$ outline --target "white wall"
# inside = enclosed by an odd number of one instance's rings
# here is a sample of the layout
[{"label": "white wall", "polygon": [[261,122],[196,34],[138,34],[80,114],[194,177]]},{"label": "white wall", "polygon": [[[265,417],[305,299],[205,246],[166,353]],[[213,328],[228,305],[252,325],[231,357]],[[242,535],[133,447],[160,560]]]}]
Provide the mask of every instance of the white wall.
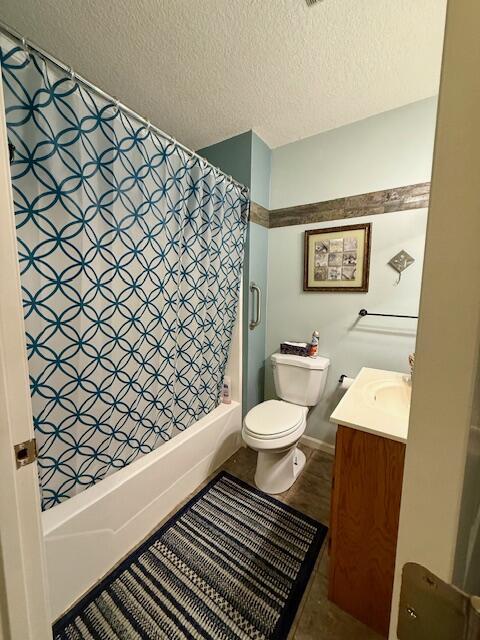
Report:
[{"label": "white wall", "polygon": [[[417,321],[383,318],[357,318],[361,307],[373,311],[413,315],[418,313],[427,214],[425,210],[392,213],[356,219],[356,222],[373,222],[369,293],[364,294],[303,292],[302,285],[304,230],[347,224],[352,220],[270,229],[269,236],[267,335],[266,352],[267,358],[278,349],[281,341],[286,339],[307,340],[315,328],[320,332],[319,353],[332,359],[324,398],[309,414],[306,434],[328,443],[334,444],[335,426],[329,423],[329,417],[339,400],[338,379],[342,373],[355,377],[362,366],[408,372],[408,354],[414,350]],[[404,272],[400,283],[395,285],[397,274],[386,262],[402,248],[415,257],[415,263]],[[275,397],[271,367],[267,359],[266,368],[266,398]]]},{"label": "white wall", "polygon": [[421,182],[430,181],[436,111],[436,98],[430,98],[403,107],[287,145],[272,150],[272,164],[270,208],[274,209],[325,200]]}]

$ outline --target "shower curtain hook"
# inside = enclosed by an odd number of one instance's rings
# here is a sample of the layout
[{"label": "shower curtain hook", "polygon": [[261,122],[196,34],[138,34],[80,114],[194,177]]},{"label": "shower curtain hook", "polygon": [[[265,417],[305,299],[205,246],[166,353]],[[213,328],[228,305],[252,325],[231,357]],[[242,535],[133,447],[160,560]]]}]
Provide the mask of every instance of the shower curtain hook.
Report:
[{"label": "shower curtain hook", "polygon": [[69,66],[68,71],[70,78],[71,82],[76,83],[75,74],[75,73],[72,67],[70,67]]},{"label": "shower curtain hook", "polygon": [[146,127],[147,133],[150,133],[151,125],[151,123],[149,119],[147,119],[146,122]]},{"label": "shower curtain hook", "polygon": [[27,61],[30,61],[30,53],[28,45],[28,43],[25,37],[22,37],[21,41],[21,45],[24,52],[26,56]]},{"label": "shower curtain hook", "polygon": [[113,105],[115,110],[115,114],[116,116],[119,112],[119,99],[115,97],[114,96],[114,101]]}]

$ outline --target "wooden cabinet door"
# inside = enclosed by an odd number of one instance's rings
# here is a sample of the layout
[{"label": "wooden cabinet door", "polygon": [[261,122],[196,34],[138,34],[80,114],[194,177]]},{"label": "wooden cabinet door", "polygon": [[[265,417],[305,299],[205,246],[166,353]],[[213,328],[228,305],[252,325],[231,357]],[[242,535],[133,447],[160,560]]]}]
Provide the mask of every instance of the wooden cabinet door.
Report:
[{"label": "wooden cabinet door", "polygon": [[350,428],[339,426],[336,445],[331,520],[331,544],[329,598],[340,607],[384,636],[388,635],[391,602],[393,585],[397,536],[404,463],[405,444]]}]

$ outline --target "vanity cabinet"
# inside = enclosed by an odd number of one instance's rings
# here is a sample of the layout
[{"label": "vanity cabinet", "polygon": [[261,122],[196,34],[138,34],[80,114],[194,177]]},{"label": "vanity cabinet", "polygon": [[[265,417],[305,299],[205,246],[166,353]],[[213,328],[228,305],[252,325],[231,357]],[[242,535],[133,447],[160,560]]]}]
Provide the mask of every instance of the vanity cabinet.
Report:
[{"label": "vanity cabinet", "polygon": [[405,443],[340,425],[337,432],[332,494],[330,542],[329,598],[341,608],[385,637],[388,635],[392,594],[405,449]]}]

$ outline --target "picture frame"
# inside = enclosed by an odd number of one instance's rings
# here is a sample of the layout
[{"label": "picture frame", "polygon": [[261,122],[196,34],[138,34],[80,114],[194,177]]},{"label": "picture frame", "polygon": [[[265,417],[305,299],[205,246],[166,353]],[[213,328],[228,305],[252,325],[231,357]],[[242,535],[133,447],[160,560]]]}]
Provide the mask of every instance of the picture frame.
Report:
[{"label": "picture frame", "polygon": [[368,292],[371,239],[371,223],[340,226],[304,231],[304,278],[303,289],[310,292],[361,293]]}]

